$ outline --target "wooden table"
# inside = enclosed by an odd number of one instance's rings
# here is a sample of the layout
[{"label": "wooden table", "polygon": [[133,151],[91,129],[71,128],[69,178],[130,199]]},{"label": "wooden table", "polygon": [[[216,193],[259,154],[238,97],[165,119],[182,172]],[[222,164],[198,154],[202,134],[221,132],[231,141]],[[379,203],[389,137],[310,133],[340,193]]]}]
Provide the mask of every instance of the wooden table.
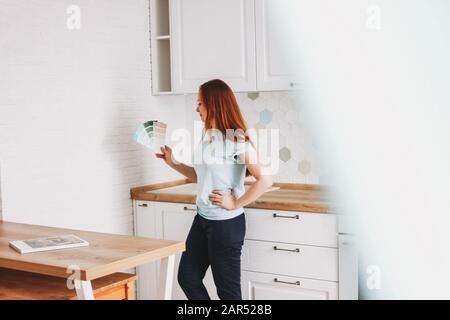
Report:
[{"label": "wooden table", "polygon": [[[17,270],[2,268],[0,266],[0,300],[78,300],[77,294],[72,285],[68,286],[66,281],[62,278]],[[122,272],[117,272],[91,281],[95,300],[135,300],[135,283],[138,277],[133,274]]]},{"label": "wooden table", "polygon": [[[131,268],[156,260],[161,260],[158,295],[160,299],[170,299],[174,275],[174,267],[175,255],[185,250],[185,243],[181,241],[175,241],[150,238],[92,232],[82,231],[0,221],[0,267],[59,277],[69,279],[73,279],[78,299],[89,300],[94,299],[91,281],[98,278]],[[90,246],[84,247],[33,253],[21,254],[17,252],[8,245],[11,240],[21,240],[54,235],[73,234],[89,242]]]}]

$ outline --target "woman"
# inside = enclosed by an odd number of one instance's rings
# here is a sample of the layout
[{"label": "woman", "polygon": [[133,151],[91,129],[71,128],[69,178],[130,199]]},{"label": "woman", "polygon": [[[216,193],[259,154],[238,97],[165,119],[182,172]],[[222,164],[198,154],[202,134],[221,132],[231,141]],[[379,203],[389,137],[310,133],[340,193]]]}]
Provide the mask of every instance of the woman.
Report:
[{"label": "woman", "polygon": [[[219,299],[241,300],[241,253],[246,227],[243,207],[256,200],[272,183],[271,177],[262,173],[262,169],[257,160],[257,153],[247,133],[247,129],[234,94],[225,82],[217,79],[206,82],[200,86],[197,98],[198,105],[196,109],[204,123],[203,137],[194,154],[194,167],[179,163],[172,158],[172,149],[166,146],[156,156],[163,159],[171,167],[185,176],[191,181],[196,182],[198,187],[196,200],[197,212],[186,241],[186,250],[181,257],[178,273],[178,281],[188,299],[211,299],[202,281],[210,264]],[[245,175],[252,175],[256,180],[246,192],[244,186]]]}]

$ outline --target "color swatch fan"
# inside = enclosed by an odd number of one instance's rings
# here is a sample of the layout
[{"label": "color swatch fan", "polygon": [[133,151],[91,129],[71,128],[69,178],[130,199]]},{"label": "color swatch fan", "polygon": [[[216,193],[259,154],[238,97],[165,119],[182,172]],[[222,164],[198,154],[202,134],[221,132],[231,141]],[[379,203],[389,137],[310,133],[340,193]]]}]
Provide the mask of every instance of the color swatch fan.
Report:
[{"label": "color swatch fan", "polygon": [[165,141],[166,131],[167,125],[164,123],[156,120],[152,120],[146,122],[139,126],[134,135],[134,140],[138,143],[143,145],[155,151],[160,151],[160,147],[165,145]]}]

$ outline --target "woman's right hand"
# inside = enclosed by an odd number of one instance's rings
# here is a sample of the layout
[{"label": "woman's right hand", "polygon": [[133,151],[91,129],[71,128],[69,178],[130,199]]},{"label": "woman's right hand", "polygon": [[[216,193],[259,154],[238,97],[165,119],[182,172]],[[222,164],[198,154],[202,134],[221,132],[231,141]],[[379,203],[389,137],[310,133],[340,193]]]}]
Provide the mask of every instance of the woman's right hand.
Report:
[{"label": "woman's right hand", "polygon": [[166,163],[167,164],[172,167],[174,164],[174,160],[172,154],[172,149],[166,145],[165,146],[160,148],[161,149],[161,153],[157,153],[155,154],[157,158],[159,158],[163,159]]}]

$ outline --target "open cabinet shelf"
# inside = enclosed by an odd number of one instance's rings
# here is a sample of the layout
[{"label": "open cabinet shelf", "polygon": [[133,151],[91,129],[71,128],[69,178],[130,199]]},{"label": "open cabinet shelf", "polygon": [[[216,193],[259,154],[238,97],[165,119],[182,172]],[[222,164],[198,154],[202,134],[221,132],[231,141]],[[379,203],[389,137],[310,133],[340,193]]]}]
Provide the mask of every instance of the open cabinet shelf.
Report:
[{"label": "open cabinet shelf", "polygon": [[157,37],[159,36],[170,35],[170,0],[150,0],[150,4],[151,26],[152,36]]},{"label": "open cabinet shelf", "polygon": [[172,94],[171,44],[170,39],[170,0],[149,0],[150,20],[150,41],[152,61],[152,94],[157,95]]},{"label": "open cabinet shelf", "polygon": [[165,35],[161,36],[158,36],[153,39],[157,40],[170,40],[170,35]]}]

